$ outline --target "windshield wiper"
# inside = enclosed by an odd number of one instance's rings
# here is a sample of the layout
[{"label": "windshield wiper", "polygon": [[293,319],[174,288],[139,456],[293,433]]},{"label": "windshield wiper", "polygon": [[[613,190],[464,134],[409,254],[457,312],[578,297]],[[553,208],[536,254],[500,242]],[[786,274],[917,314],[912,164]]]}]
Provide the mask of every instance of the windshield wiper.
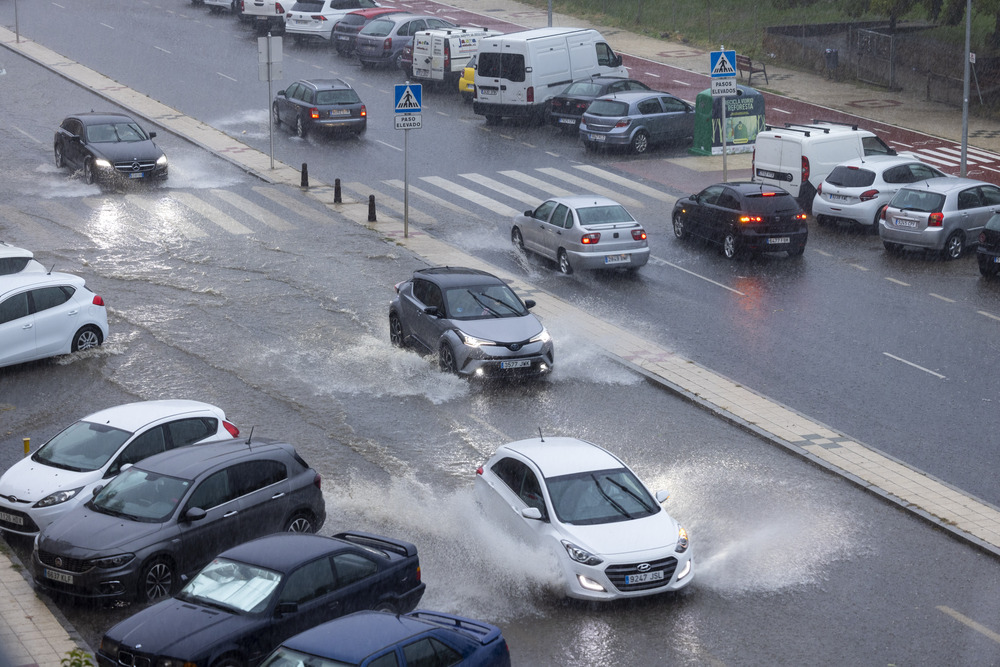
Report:
[{"label": "windshield wiper", "polygon": [[479,296],[488,296],[484,294],[479,294],[475,293],[470,290],[466,290],[480,306],[494,317],[500,317],[500,314],[495,310],[484,302]]},{"label": "windshield wiper", "polygon": [[470,291],[474,298],[479,302],[486,308],[492,311],[491,309],[480,301],[478,297],[481,296],[491,300],[496,303],[501,305],[505,307],[512,312],[516,314],[519,312],[516,309],[507,303],[502,300],[485,293],[473,293]]},{"label": "windshield wiper", "polygon": [[653,513],[653,510],[642,498],[629,488],[606,475],[603,479],[616,486],[625,493],[632,497],[646,510]]},{"label": "windshield wiper", "polygon": [[628,512],[619,504],[608,495],[601,486],[600,482],[595,475],[591,474],[591,476],[594,480],[597,487],[602,496],[621,514],[627,518],[632,519],[632,515]]}]

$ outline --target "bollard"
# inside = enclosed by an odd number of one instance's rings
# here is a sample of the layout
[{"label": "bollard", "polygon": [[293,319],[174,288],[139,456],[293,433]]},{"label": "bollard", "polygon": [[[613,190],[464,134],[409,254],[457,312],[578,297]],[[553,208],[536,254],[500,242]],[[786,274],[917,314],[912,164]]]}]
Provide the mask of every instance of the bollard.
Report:
[{"label": "bollard", "polygon": [[302,163],[301,178],[301,188],[309,188],[308,175],[308,170],[307,163]]},{"label": "bollard", "polygon": [[30,451],[30,438],[25,437],[23,440],[24,452],[24,456],[28,455]]},{"label": "bollard", "polygon": [[375,196],[370,194],[369,199],[368,222],[376,222]]},{"label": "bollard", "polygon": [[342,203],[341,190],[341,182],[339,178],[336,177],[334,187],[334,203]]}]

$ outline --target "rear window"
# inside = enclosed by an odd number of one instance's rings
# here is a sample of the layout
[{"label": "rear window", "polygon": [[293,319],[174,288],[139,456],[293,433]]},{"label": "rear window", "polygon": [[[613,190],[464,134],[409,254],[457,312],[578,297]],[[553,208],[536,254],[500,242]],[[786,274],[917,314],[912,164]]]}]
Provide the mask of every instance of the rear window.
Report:
[{"label": "rear window", "polygon": [[323,8],[323,2],[295,2],[292,6],[290,11],[301,12],[320,12]]},{"label": "rear window", "polygon": [[746,208],[747,212],[763,214],[770,214],[785,213],[797,209],[798,205],[795,199],[788,192],[766,192],[766,194],[757,193],[746,195]]},{"label": "rear window", "polygon": [[318,91],[316,97],[316,105],[322,105],[353,104],[361,101],[355,90],[351,89],[344,89],[342,90],[332,90]]},{"label": "rear window", "polygon": [[392,20],[374,20],[364,27],[361,31],[362,34],[374,36],[387,36],[393,28],[395,24]]},{"label": "rear window", "polygon": [[582,208],[576,210],[581,225],[622,222],[631,222],[635,219],[629,214],[625,208],[620,205],[607,205]]},{"label": "rear window", "polygon": [[600,99],[593,102],[586,111],[589,115],[605,117],[618,117],[627,116],[629,107],[627,103],[616,100],[606,100]]},{"label": "rear window", "polygon": [[921,212],[941,212],[945,199],[943,194],[923,190],[909,189],[904,188],[897,192],[890,202],[889,206],[904,210],[909,210]]},{"label": "rear window", "polygon": [[364,16],[351,14],[347,14],[338,22],[346,25],[350,25],[354,26],[363,25],[366,20]]},{"label": "rear window", "polygon": [[515,82],[523,82],[525,78],[525,69],[524,58],[523,54],[490,52],[483,52],[479,54],[477,70],[480,75],[485,77],[506,79]]},{"label": "rear window", "polygon": [[6,258],[0,258],[0,275],[6,275],[16,273],[22,271],[27,265],[30,259],[26,257],[8,257]]},{"label": "rear window", "polygon": [[866,187],[872,185],[875,179],[875,173],[869,170],[853,167],[837,166],[833,170],[826,179],[830,184],[842,187]]},{"label": "rear window", "polygon": [[572,84],[564,90],[563,95],[573,95],[594,97],[600,94],[602,85],[587,81],[588,82],[577,82]]}]

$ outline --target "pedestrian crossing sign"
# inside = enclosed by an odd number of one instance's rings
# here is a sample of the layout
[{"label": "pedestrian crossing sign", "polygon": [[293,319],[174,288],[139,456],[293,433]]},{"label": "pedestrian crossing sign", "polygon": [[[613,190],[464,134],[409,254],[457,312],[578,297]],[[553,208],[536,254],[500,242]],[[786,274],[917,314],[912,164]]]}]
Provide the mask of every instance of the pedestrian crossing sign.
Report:
[{"label": "pedestrian crossing sign", "polygon": [[395,113],[399,114],[402,113],[409,114],[420,113],[422,105],[422,84],[396,84],[394,96]]},{"label": "pedestrian crossing sign", "polygon": [[735,50],[728,50],[726,51],[714,51],[710,53],[710,74],[712,78],[736,77],[735,60]]}]

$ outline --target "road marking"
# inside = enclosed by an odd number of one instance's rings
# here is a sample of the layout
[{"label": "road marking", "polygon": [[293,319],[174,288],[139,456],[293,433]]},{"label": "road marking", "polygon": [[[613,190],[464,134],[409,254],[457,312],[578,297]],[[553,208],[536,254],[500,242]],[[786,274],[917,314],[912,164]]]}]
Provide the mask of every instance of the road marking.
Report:
[{"label": "road marking", "polygon": [[300,202],[300,200],[293,197],[280,190],[274,188],[262,186],[254,186],[253,190],[259,194],[293,211],[301,217],[311,220],[320,224],[329,224],[331,220],[329,213],[319,211]]},{"label": "road marking", "polygon": [[161,47],[157,46],[154,45],[154,48],[161,51],[167,54],[172,54],[172,52],[168,50]]},{"label": "road marking", "polygon": [[104,23],[101,23],[99,24],[111,30],[115,30],[115,28],[114,27]]},{"label": "road marking", "polygon": [[657,74],[650,72],[649,73],[648,71],[643,73],[644,75],[649,76],[655,78],[659,78],[661,77]]},{"label": "road marking", "polygon": [[982,634],[995,642],[1000,643],[1000,635],[977,622],[946,606],[940,605],[935,608],[970,628]]},{"label": "road marking", "polygon": [[671,267],[677,269],[690,275],[737,294],[741,296],[746,296],[746,294],[736,289],[730,287],[677,265],[664,259],[655,256],[651,256],[651,260],[654,264],[670,266]]},{"label": "road marking", "polygon": [[271,228],[280,231],[287,231],[295,228],[293,225],[267,210],[239,195],[227,190],[217,189],[212,189],[211,193],[234,207],[239,209]]},{"label": "road marking", "polygon": [[815,252],[828,257],[833,257],[833,254],[822,250],[816,249]]},{"label": "road marking", "polygon": [[376,142],[393,149],[398,151],[402,153],[403,149],[391,144],[381,140],[377,139],[376,138]]},{"label": "road marking", "polygon": [[869,269],[861,265],[857,264],[850,264],[850,266],[851,266],[858,269],[862,271],[868,271]]},{"label": "road marking", "polygon": [[521,212],[493,199],[468,188],[459,185],[445,178],[434,176],[420,177],[425,182],[435,185],[446,191],[463,198],[482,207],[506,217],[511,218],[517,216]]},{"label": "road marking", "polygon": [[682,85],[688,86],[693,85],[690,83],[678,80],[674,80],[674,82],[679,84]]},{"label": "road marking", "polygon": [[977,313],[989,318],[1000,321],[1000,317],[997,316],[989,313],[985,311],[977,311]]},{"label": "road marking", "polygon": [[613,199],[625,206],[636,208],[642,208],[643,204],[637,200],[630,197],[618,191],[607,188],[597,185],[592,182],[555,168],[538,168],[536,171],[571,184],[589,194],[595,194]]},{"label": "road marking", "polygon": [[163,198],[153,201],[134,194],[128,194],[125,198],[129,203],[142,209],[166,228],[175,230],[190,239],[206,237],[207,233],[195,225],[179,217],[171,210],[173,207],[162,202],[167,201],[173,201],[172,198]]},{"label": "road marking", "polygon": [[187,192],[173,191],[170,196],[188,208],[230,233],[239,235],[252,233],[252,230],[239,222],[216,207]]},{"label": "road marking", "polygon": [[638,183],[631,179],[604,170],[598,167],[591,165],[576,165],[575,168],[586,172],[612,182],[619,186],[628,188],[652,198],[673,205],[677,200],[677,198],[654,188]]},{"label": "road marking", "polygon": [[[370,184],[355,182],[348,182],[343,185],[344,189],[355,194],[359,202],[364,203],[368,202],[369,195],[374,194],[377,208],[385,207],[394,212],[401,220],[407,212],[407,203],[381,191],[374,190]],[[415,209],[411,206],[408,211],[408,220],[428,226],[433,225],[436,221],[433,217]]]},{"label": "road marking", "polygon": [[220,72],[217,72],[218,75],[222,77],[230,80],[237,83],[237,79]]},{"label": "road marking", "polygon": [[883,352],[884,355],[920,370],[935,376],[941,379],[946,379],[945,376],[935,372],[899,357],[891,354],[887,352]]},{"label": "road marking", "polygon": [[[463,216],[469,216],[468,210],[453,203],[430,193],[420,188],[410,185],[408,188],[409,193],[417,195],[437,205],[445,208]],[[397,179],[391,179],[389,180],[384,180],[383,183],[402,190],[404,189],[404,181]]]},{"label": "road marking", "polygon": [[884,278],[888,281],[895,283],[902,286],[910,286],[909,284],[899,280],[892,278],[888,277]]},{"label": "road marking", "polygon": [[788,111],[778,108],[773,108],[770,110],[786,114],[787,115],[791,115],[792,112]]},{"label": "road marking", "polygon": [[949,303],[955,303],[955,300],[939,295],[935,293],[930,293],[931,296],[939,299]]},{"label": "road marking", "polygon": [[460,176],[489,189],[514,199],[535,208],[540,204],[542,200],[516,188],[512,187],[488,177],[477,173],[467,173]]},{"label": "road marking", "polygon": [[573,193],[526,174],[514,170],[500,171],[500,173],[508,177],[540,190],[546,193],[550,196],[567,196]]}]

